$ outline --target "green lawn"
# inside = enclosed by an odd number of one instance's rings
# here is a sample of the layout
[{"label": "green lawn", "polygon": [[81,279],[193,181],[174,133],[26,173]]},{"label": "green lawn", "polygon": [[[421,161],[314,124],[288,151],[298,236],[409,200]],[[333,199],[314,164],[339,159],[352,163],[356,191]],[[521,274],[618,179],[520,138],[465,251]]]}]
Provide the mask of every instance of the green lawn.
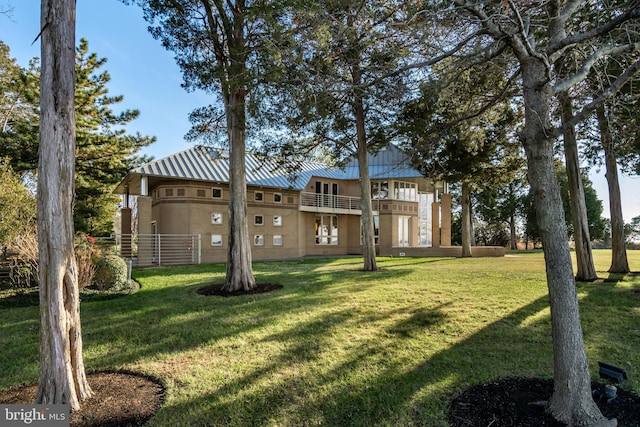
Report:
[{"label": "green lawn", "polygon": [[[285,288],[266,294],[229,298],[197,296],[197,287],[224,279],[224,265],[209,265],[139,270],[133,273],[143,288],[134,295],[102,300],[94,298],[82,302],[85,365],[91,370],[111,368],[141,371],[162,378],[168,387],[165,404],[149,426],[300,426],[304,425],[361,426],[446,425],[447,399],[468,385],[503,376],[552,376],[552,359],[549,314],[542,253],[513,253],[504,258],[486,259],[408,258],[379,258],[380,272],[362,273],[360,258],[254,263],[257,281],[281,283]],[[597,377],[597,360],[624,367],[631,379],[623,386],[640,393],[640,274],[601,283],[578,283],[585,337],[593,375]],[[0,307],[0,388],[38,381],[38,310],[36,306]],[[596,266],[602,279],[608,277],[610,251],[594,251]],[[640,271],[640,251],[629,251],[631,270]]]}]

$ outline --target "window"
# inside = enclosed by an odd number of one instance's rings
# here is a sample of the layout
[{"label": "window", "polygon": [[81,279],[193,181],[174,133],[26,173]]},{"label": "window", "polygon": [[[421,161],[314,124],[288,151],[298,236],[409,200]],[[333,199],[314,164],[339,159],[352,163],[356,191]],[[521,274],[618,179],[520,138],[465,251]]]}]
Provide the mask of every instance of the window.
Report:
[{"label": "window", "polygon": [[315,236],[316,244],[321,245],[338,245],[338,217],[334,215],[320,215],[316,216],[315,225]]},{"label": "window", "polygon": [[282,216],[278,215],[274,215],[273,218],[273,225],[276,226],[282,226]]},{"label": "window", "polygon": [[318,206],[327,207],[331,207],[336,208],[338,199],[338,183],[334,183],[315,181],[315,189]]},{"label": "window", "polygon": [[212,234],[211,237],[211,246],[222,246],[222,235],[218,234]]},{"label": "window", "polygon": [[371,195],[372,199],[387,199],[389,196],[389,186],[388,181],[372,181],[371,186]]},{"label": "window", "polygon": [[257,246],[263,246],[264,244],[264,236],[262,235],[255,235],[254,238],[254,245]]},{"label": "window", "polygon": [[273,196],[273,202],[276,203],[281,203],[282,201],[282,194],[280,193],[274,193]]},{"label": "window", "polygon": [[213,212],[211,216],[211,223],[214,224],[223,224],[223,218],[222,213],[217,213]]},{"label": "window", "polygon": [[407,216],[399,216],[398,219],[398,246],[405,247],[410,246],[410,235],[411,231],[410,224],[411,217]]},{"label": "window", "polygon": [[215,198],[222,198],[222,189],[220,188],[213,188],[212,191],[212,197]]},{"label": "window", "polygon": [[264,199],[264,193],[260,191],[256,191],[254,194],[254,200],[260,202],[262,202]]},{"label": "window", "polygon": [[254,218],[254,225],[256,225],[260,226],[264,225],[264,220],[263,215],[255,215]]},{"label": "window", "polygon": [[169,197],[173,196],[173,189],[165,189],[165,196]]},{"label": "window", "polygon": [[181,188],[183,189],[177,189],[177,196],[182,197],[186,196],[185,195],[185,189]]},{"label": "window", "polygon": [[396,181],[394,184],[394,198],[400,200],[417,201],[417,197],[416,184],[407,182]]},{"label": "window", "polygon": [[283,242],[283,240],[282,235],[274,235],[273,238],[273,246],[282,246]]},{"label": "window", "polygon": [[205,190],[203,189],[198,189],[197,192],[197,196],[200,197],[205,197]]}]

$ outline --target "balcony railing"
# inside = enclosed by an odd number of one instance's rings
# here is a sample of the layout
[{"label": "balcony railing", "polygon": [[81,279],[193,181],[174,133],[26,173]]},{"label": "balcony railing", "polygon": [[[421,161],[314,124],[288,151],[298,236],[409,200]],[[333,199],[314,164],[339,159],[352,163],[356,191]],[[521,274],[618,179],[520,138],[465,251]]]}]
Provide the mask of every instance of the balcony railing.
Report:
[{"label": "balcony railing", "polygon": [[[319,212],[330,212],[341,213],[362,214],[361,197],[344,196],[306,192],[302,192],[300,198],[300,206],[301,210]],[[373,210],[377,210],[377,201],[373,200]]]}]

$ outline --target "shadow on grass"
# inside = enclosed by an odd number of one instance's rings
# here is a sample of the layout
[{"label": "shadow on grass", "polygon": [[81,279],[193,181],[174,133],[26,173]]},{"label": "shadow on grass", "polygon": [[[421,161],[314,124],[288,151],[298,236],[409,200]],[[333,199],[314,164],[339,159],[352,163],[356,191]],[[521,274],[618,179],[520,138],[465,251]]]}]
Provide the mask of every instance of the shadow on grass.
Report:
[{"label": "shadow on grass", "polygon": [[[312,276],[299,275],[287,264],[257,274],[266,276],[264,281],[284,283],[280,292],[229,298],[204,298],[196,296],[196,288],[219,280],[224,273],[220,267],[139,272],[140,280],[157,275],[167,275],[153,287],[147,286],[133,296],[112,301],[90,301],[82,307],[83,337],[86,349],[85,364],[92,369],[123,366],[146,360],[164,360],[166,356],[202,347],[214,358],[217,343],[227,341],[220,353],[228,357],[243,353],[245,345],[277,344],[281,350],[267,361],[247,364],[242,371],[218,382],[210,392],[180,401],[169,399],[154,422],[167,425],[259,425],[278,424],[301,425],[444,425],[448,398],[469,385],[504,376],[552,376],[552,356],[547,296],[537,298],[498,319],[485,324],[477,318],[456,317],[456,313],[466,310],[464,296],[443,302],[423,300],[407,295],[405,305],[387,307],[383,300],[365,309],[347,299],[371,286],[390,287],[409,273],[405,263],[371,274],[337,268],[333,270],[327,264],[311,262],[303,264],[316,270]],[[597,317],[616,308],[631,310],[637,302],[615,289],[616,283],[578,285],[586,323],[607,326]],[[254,342],[244,343],[241,338],[281,320],[286,316],[294,318],[291,325]],[[10,378],[24,378],[37,371],[31,362],[9,365]],[[336,344],[333,332],[338,328],[353,331]],[[0,336],[18,336],[17,329],[6,329],[4,323],[0,328]],[[10,349],[2,357],[19,359],[23,350]],[[591,342],[602,331],[586,328],[585,335]],[[607,354],[604,345],[594,350],[596,355]],[[37,348],[37,331],[29,336]],[[175,419],[176,414],[187,414],[188,420]],[[174,392],[178,393],[182,383],[176,381]],[[191,366],[180,366],[188,372]]]},{"label": "shadow on grass", "polygon": [[39,297],[38,288],[24,288],[26,289],[10,290],[3,291],[0,295],[0,309],[21,308],[35,306],[39,306]]},{"label": "shadow on grass", "polygon": [[[292,425],[442,425],[446,422],[447,403],[450,398],[468,386],[499,377],[526,376],[551,378],[553,370],[553,358],[547,295],[536,299],[460,340],[447,336],[446,326],[453,321],[450,315],[450,304],[412,309],[388,310],[366,317],[358,317],[348,310],[317,316],[292,330],[264,338],[280,342],[288,348],[277,358],[223,385],[214,392],[179,403],[169,405],[161,411],[159,421],[171,419],[169,414],[189,412],[195,424],[209,421],[214,425],[267,425],[280,418]],[[637,303],[629,299],[626,293],[617,291],[613,284],[584,284],[580,290],[582,311],[591,314],[610,312],[614,306],[621,310],[631,310]],[[282,368],[326,363],[333,328],[343,325],[354,328],[354,342],[341,348],[348,353],[318,377],[301,373],[281,377]],[[440,340],[456,340],[454,344],[432,351],[426,348],[421,362],[391,356],[426,335],[441,335]],[[400,314],[404,311],[406,316],[374,337],[358,336],[359,325]],[[624,342],[628,345],[617,355],[603,348],[591,350],[595,357],[631,355],[634,345],[621,336],[612,336],[607,342]],[[594,332],[587,326],[585,336],[593,347]],[[588,315],[585,324],[603,324]],[[271,378],[282,378],[274,382]]]},{"label": "shadow on grass", "polygon": [[[445,415],[438,421],[430,418],[433,413],[445,414],[447,397],[467,386],[469,377],[476,381],[504,375],[531,374],[540,370],[551,372],[551,355],[547,367],[530,366],[530,361],[519,359],[524,354],[551,353],[551,344],[528,338],[527,328],[547,328],[545,320],[521,326],[528,319],[546,308],[546,298],[541,298],[445,349],[426,353],[422,362],[393,357],[393,353],[401,350],[423,334],[442,335],[441,339],[446,339],[443,328],[450,320],[447,312],[448,304],[430,308],[424,307],[412,310],[402,309],[382,312],[377,316],[354,319],[354,315],[347,310],[316,317],[290,331],[265,338],[288,344],[287,350],[269,364],[252,370],[243,376],[226,383],[212,393],[178,404],[169,404],[161,411],[160,420],[169,419],[173,412],[190,412],[195,424],[209,420],[210,424],[263,425],[282,416],[290,425],[442,425]],[[294,374],[273,384],[272,379],[285,367],[322,363],[331,349],[327,348],[332,329],[340,325],[354,327],[354,343],[343,346],[348,352],[339,363],[333,364],[319,377]],[[367,338],[357,337],[358,326],[404,312],[406,318],[379,332],[384,335]],[[262,383],[269,383],[270,387],[255,387]],[[515,346],[518,357],[513,356]]]}]

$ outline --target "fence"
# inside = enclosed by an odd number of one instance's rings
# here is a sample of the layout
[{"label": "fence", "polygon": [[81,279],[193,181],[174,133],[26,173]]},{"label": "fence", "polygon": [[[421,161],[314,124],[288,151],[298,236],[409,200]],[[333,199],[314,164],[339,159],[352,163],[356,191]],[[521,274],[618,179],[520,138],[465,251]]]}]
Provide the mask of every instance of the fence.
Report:
[{"label": "fence", "polygon": [[140,234],[136,235],[126,234],[118,234],[106,239],[96,239],[96,243],[104,251],[110,251],[126,259],[131,259],[134,266],[153,266],[195,264],[201,264],[201,236],[197,234]]}]

